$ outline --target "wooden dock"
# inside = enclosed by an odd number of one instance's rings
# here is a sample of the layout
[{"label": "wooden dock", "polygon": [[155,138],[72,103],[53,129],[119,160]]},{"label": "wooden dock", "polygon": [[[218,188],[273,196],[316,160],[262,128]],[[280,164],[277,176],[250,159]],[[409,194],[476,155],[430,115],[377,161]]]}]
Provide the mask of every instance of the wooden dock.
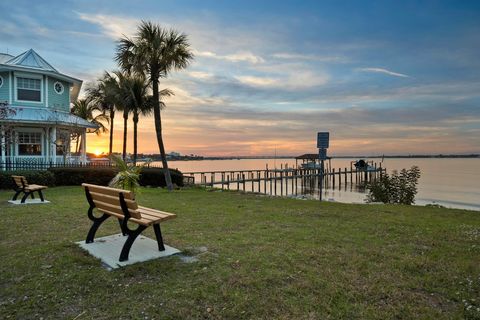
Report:
[{"label": "wooden dock", "polygon": [[[372,170],[358,170],[352,166],[349,168],[331,168],[326,166],[323,173],[318,169],[307,169],[282,167],[279,169],[271,169],[243,170],[215,171],[200,172],[184,172],[184,178],[187,183],[203,186],[214,187],[230,190],[238,190],[248,192],[255,192],[272,195],[280,195],[303,194],[307,191],[325,188],[344,188],[356,186],[363,186],[368,182],[378,178],[387,171],[375,163]],[[322,186],[320,181],[323,181]]]}]

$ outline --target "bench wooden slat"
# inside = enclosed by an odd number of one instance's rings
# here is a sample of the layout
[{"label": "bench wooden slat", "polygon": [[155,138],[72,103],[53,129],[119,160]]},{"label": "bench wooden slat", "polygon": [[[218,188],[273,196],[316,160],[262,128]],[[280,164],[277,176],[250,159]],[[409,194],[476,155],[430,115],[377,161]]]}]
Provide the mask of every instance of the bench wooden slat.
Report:
[{"label": "bench wooden slat", "polygon": [[[27,188],[28,184],[26,178],[22,176],[18,176],[12,175],[12,177],[14,180],[18,187],[23,188],[23,185],[24,183]],[[23,179],[23,184],[22,182]]]},{"label": "bench wooden slat", "polygon": [[138,207],[137,211],[141,213],[142,215],[144,214],[148,214],[152,216],[165,218],[165,219],[169,218],[173,218],[176,217],[176,214],[171,213],[163,211],[153,209],[141,206],[138,206]]},{"label": "bench wooden slat", "polygon": [[123,193],[125,199],[134,200],[134,195],[131,191],[113,188],[95,185],[91,184],[83,183],[82,186],[84,187],[88,187],[89,191],[92,192],[99,193],[111,196],[118,197],[119,193]]},{"label": "bench wooden slat", "polygon": [[38,185],[27,185],[25,189],[30,191],[34,191],[46,189],[49,187]]},{"label": "bench wooden slat", "polygon": [[[106,210],[120,214],[123,216],[123,212],[122,208],[118,205],[112,204],[105,202],[99,200],[93,197],[93,201],[98,209],[101,211]],[[140,219],[142,218],[141,214],[137,213],[134,209],[129,209],[129,212],[132,218]]]},{"label": "bench wooden slat", "polygon": [[[119,205],[119,199],[118,194],[116,197],[114,196],[107,195],[102,193],[94,192],[90,191],[92,198],[100,201],[114,205]],[[135,200],[125,199],[126,204],[129,209],[135,210],[139,207],[138,206]]]},{"label": "bench wooden slat", "polygon": [[[148,226],[152,224],[152,221],[151,221],[144,219],[130,218],[128,221],[134,222],[141,225]],[[101,211],[110,215],[114,216],[123,220],[124,218],[123,212],[122,214],[120,214],[116,212],[110,211],[106,209],[103,209],[99,211]]]},{"label": "bench wooden slat", "polygon": [[153,215],[139,210],[141,213],[142,218],[147,219],[153,221],[163,221],[174,218],[176,216],[174,215]]}]

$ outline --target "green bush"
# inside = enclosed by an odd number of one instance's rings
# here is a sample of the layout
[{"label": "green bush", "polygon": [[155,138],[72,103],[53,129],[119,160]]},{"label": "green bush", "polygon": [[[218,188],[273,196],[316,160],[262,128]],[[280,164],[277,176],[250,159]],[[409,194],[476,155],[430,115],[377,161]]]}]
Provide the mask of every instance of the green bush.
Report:
[{"label": "green bush", "polygon": [[[164,187],[166,186],[165,178],[164,173],[162,168],[151,168],[145,167],[141,169],[140,180],[140,186]],[[184,186],[183,185],[183,175],[180,171],[169,168],[172,180],[172,183],[180,187]]]},{"label": "green bush", "polygon": [[418,179],[420,178],[420,170],[417,166],[413,166],[409,169],[402,169],[399,174],[396,170],[391,175],[385,174],[378,179],[368,183],[366,187],[369,191],[366,202],[380,202],[394,204],[404,204],[409,205],[413,204],[417,190]]},{"label": "green bush", "polygon": [[13,175],[25,176],[29,184],[36,184],[50,186],[50,187],[56,185],[54,176],[51,172],[47,171],[31,170],[16,170],[14,171],[0,171],[0,189],[13,189],[14,183],[11,177]]},{"label": "green bush", "polygon": [[56,168],[50,168],[49,171],[52,172],[55,177],[55,181],[57,186],[70,185],[80,185],[83,183],[88,183],[106,186],[111,181],[118,171],[114,168],[108,167],[58,167]]},{"label": "green bush", "polygon": [[[0,189],[13,189],[12,175],[20,175],[25,176],[28,182],[32,184],[39,184],[49,186],[80,185],[83,183],[88,183],[107,186],[119,171],[115,168],[109,167],[59,167],[55,168],[51,168],[46,171],[34,170],[0,171]],[[142,168],[139,181],[141,186],[164,187],[166,186],[163,169],[159,168],[146,168]],[[170,169],[172,181],[177,186],[183,186],[183,174],[177,170]]]}]

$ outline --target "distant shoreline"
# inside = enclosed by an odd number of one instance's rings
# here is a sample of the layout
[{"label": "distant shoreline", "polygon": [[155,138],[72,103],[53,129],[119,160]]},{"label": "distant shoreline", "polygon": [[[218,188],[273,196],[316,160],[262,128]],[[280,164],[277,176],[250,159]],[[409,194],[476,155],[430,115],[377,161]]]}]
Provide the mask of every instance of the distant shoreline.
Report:
[{"label": "distant shoreline", "polygon": [[[441,154],[437,155],[392,155],[388,156],[376,155],[368,156],[362,155],[340,156],[332,156],[331,159],[347,159],[352,158],[356,159],[367,158],[384,158],[388,159],[397,158],[412,158],[416,159],[423,158],[427,159],[430,158],[439,158],[443,159],[456,158],[480,158],[480,154],[458,155],[444,155]],[[229,156],[227,157],[205,157],[202,159],[193,160],[193,161],[210,160],[232,160],[255,159],[295,159],[295,156],[240,156]],[[174,159],[170,161],[175,161]]]}]

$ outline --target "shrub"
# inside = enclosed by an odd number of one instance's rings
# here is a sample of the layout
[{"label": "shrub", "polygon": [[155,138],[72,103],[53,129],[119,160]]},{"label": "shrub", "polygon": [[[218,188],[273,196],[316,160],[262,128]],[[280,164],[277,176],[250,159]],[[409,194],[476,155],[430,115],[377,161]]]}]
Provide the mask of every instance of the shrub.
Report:
[{"label": "shrub", "polygon": [[129,165],[120,157],[115,155],[111,155],[111,158],[114,162],[119,171],[115,176],[109,183],[109,186],[112,187],[131,191],[135,193],[139,186],[140,173],[142,166]]},{"label": "shrub", "polygon": [[[89,183],[107,186],[114,177],[118,173],[118,169],[111,167],[58,167],[51,168],[46,171],[34,170],[0,171],[0,189],[9,189],[13,188],[12,175],[24,175],[30,184],[38,184],[50,186],[77,185],[84,183]],[[141,171],[139,184],[142,186],[165,187],[166,185],[162,168],[148,168],[144,167]],[[172,182],[178,186],[183,186],[183,174],[177,170],[170,169]]]},{"label": "shrub", "polygon": [[0,171],[0,189],[13,189],[14,183],[11,177],[13,175],[25,176],[29,184],[36,184],[50,186],[55,186],[55,178],[53,174],[49,171],[27,170],[17,170],[13,171]]},{"label": "shrub", "polygon": [[[140,180],[140,186],[144,186],[165,187],[166,185],[164,173],[162,168],[151,168],[143,167],[141,171]],[[172,180],[172,183],[180,187],[184,186],[183,185],[183,175],[180,171],[169,168]]]},{"label": "shrub", "polygon": [[404,204],[409,205],[413,204],[417,190],[418,179],[420,178],[420,170],[417,166],[413,166],[409,169],[402,169],[400,172],[394,171],[391,175],[385,174],[378,179],[367,184],[367,188],[369,191],[366,202],[379,202],[395,204]]},{"label": "shrub", "polygon": [[88,183],[106,186],[111,181],[118,171],[114,168],[110,167],[59,167],[55,168],[50,168],[49,171],[52,172],[55,177],[55,181],[57,186],[66,185],[80,185],[83,183]]}]

